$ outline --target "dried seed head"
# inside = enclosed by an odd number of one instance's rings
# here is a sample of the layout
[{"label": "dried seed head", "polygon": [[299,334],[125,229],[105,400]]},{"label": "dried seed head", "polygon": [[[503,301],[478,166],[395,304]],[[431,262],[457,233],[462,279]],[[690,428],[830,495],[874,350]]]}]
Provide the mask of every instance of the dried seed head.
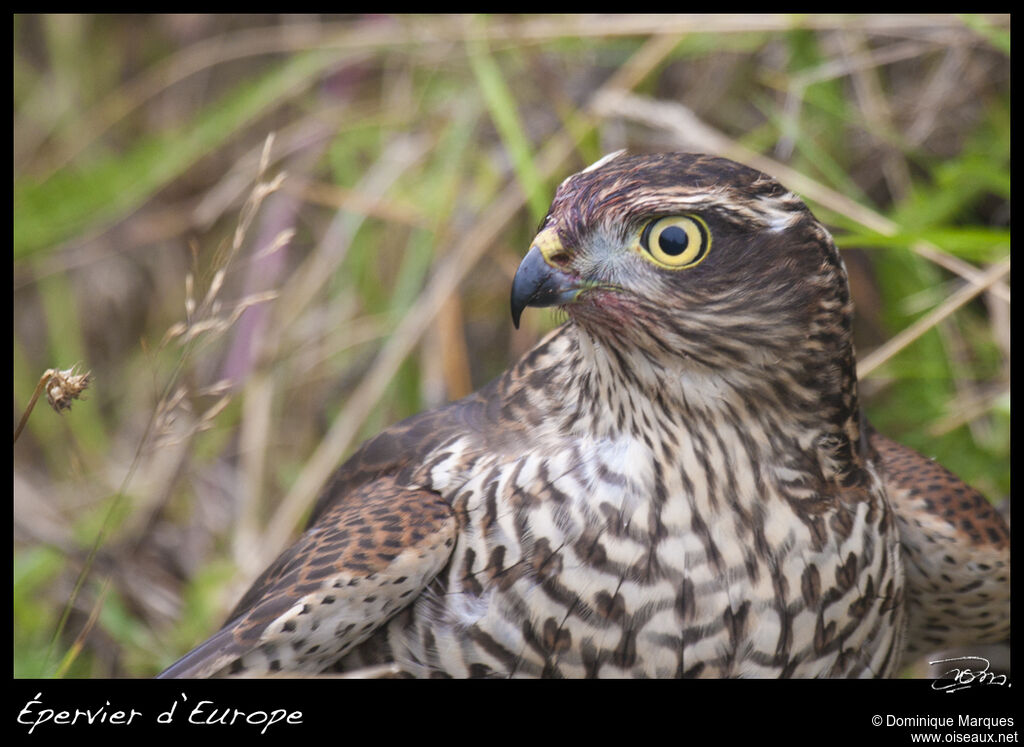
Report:
[{"label": "dried seed head", "polygon": [[70,408],[73,400],[80,399],[83,393],[88,387],[91,381],[91,372],[86,372],[81,374],[77,372],[77,366],[65,370],[51,370],[50,378],[46,384],[46,395],[51,406],[57,413]]}]

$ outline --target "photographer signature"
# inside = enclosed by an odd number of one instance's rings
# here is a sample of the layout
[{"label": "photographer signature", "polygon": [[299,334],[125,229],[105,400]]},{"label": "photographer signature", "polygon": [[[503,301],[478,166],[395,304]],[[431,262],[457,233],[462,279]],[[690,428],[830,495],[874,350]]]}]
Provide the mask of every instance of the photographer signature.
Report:
[{"label": "photographer signature", "polygon": [[970,688],[976,685],[989,685],[1010,686],[1006,674],[998,674],[990,671],[990,661],[984,657],[976,656],[962,656],[931,661],[929,665],[945,664],[953,662],[968,664],[975,667],[983,663],[983,668],[979,669],[959,664],[954,664],[936,680],[932,684],[932,689],[950,693]]}]

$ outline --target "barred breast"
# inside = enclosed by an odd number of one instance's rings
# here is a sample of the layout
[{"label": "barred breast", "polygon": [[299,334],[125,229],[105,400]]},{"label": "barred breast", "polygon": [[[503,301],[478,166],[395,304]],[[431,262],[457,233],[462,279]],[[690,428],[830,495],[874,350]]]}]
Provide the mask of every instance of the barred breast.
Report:
[{"label": "barred breast", "polygon": [[[437,580],[415,603],[389,623],[385,633],[348,664],[368,662],[367,653],[382,647],[405,673],[415,676],[578,677],[742,677],[887,676],[898,663],[903,634],[902,573],[895,527],[878,476],[871,473],[871,490],[823,496],[808,488],[798,469],[777,456],[770,434],[745,432],[722,418],[660,427],[660,440],[620,431],[596,438],[588,425],[586,435],[538,431],[538,440],[523,454],[483,450],[468,436],[446,444],[417,475],[454,506],[459,528],[452,558]],[[657,416],[634,401],[638,419]],[[554,411],[544,421],[559,422]]]}]

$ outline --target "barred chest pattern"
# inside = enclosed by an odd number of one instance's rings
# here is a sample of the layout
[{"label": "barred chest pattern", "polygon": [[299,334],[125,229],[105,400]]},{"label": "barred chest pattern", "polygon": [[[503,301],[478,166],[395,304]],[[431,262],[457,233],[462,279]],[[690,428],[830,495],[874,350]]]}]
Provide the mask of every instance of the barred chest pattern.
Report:
[{"label": "barred chest pattern", "polygon": [[[844,501],[841,493],[825,499],[807,490],[791,438],[753,428],[748,417],[730,423],[728,407],[703,411],[694,406],[685,422],[654,402],[633,397],[620,424],[614,405],[603,412],[581,412],[577,404],[549,396],[574,389],[570,384],[530,392],[525,383],[500,382],[496,389],[507,401],[526,397],[534,442],[525,453],[509,454],[466,435],[445,443],[426,459],[414,478],[452,502],[458,522],[458,538],[449,565],[420,598],[345,662],[346,669],[391,658],[411,676],[644,677],[886,676],[899,661],[902,644],[902,573],[895,527],[877,475],[871,474],[870,500]],[[530,365],[557,379],[593,369],[580,352],[573,328],[562,328],[533,354]]]}]

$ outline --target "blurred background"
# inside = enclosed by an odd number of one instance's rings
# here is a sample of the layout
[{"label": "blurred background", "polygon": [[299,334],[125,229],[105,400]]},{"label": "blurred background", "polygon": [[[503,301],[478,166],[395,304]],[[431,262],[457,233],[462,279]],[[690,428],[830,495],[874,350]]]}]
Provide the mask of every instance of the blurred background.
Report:
[{"label": "blurred background", "polygon": [[465,394],[493,378],[559,320],[554,314],[532,310],[517,333],[507,311],[510,280],[559,181],[612,150],[690,150],[726,155],[770,173],[804,197],[843,249],[857,306],[856,336],[864,403],[877,429],[945,463],[1001,506],[1009,495],[1010,20],[1008,16],[427,16],[23,15],[14,17],[14,426],[48,369],[90,373],[85,396],[59,415],[41,398],[14,445],[14,675],[20,677],[139,677],[153,675],[216,629],[243,590],[297,531],[329,472],[365,437],[406,416]]}]

